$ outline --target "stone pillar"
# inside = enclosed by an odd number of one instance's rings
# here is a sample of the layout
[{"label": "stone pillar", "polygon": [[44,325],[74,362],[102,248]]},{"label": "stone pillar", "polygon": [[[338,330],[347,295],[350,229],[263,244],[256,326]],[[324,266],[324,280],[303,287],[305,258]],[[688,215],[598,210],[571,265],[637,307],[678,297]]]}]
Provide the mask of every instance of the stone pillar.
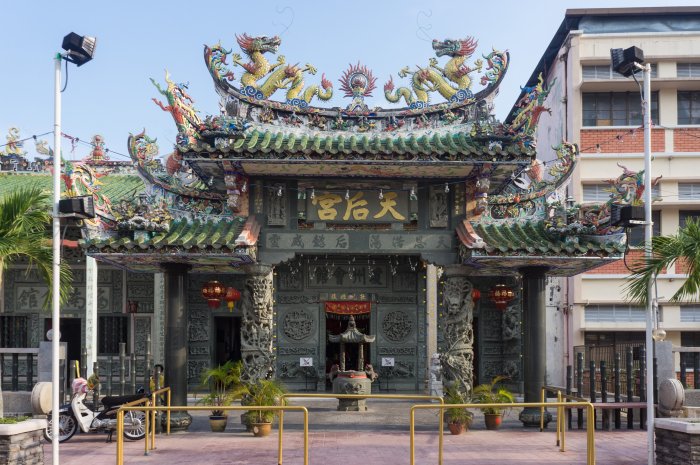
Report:
[{"label": "stone pillar", "polygon": [[[540,402],[541,388],[546,382],[546,295],[545,291],[547,267],[525,267],[520,270],[523,278],[523,318],[524,322],[523,333],[524,387],[524,402]],[[521,413],[519,418],[525,426],[540,427],[540,408],[525,408]],[[545,424],[552,420],[550,412],[545,412]]]},{"label": "stone pillar", "polygon": [[[172,405],[180,406],[187,405],[187,342],[188,338],[187,329],[187,287],[189,266],[182,264],[164,264],[165,278],[165,348],[164,358],[165,385],[171,387],[172,399]],[[187,430],[192,421],[192,417],[186,411],[178,412],[173,411],[171,415],[171,430],[178,431]]]},{"label": "stone pillar", "polygon": [[437,345],[437,269],[435,265],[429,264],[426,271],[426,329],[427,337],[425,358],[426,356],[426,386],[428,386],[428,392],[432,393],[430,385],[431,378],[430,373],[432,355],[438,352]]},{"label": "stone pillar", "polygon": [[473,312],[474,304],[471,296],[473,287],[466,275],[467,269],[457,265],[445,267],[442,302],[443,306],[439,322],[443,335],[443,348],[440,357],[443,379],[443,385],[448,386],[458,382],[462,391],[467,395],[471,394],[473,383],[473,342],[474,338],[473,325]]},{"label": "stone pillar", "polygon": [[165,282],[163,273],[154,273],[154,308],[151,340],[153,340],[152,349],[154,364],[163,363],[164,359],[165,320]]},{"label": "stone pillar", "polygon": [[276,349],[273,345],[273,278],[272,267],[267,265],[256,265],[246,267],[247,275],[242,301],[241,344],[241,354],[244,364],[242,377],[245,381],[254,382],[260,379],[269,379],[274,376],[276,356]]},{"label": "stone pillar", "polygon": [[97,262],[93,257],[86,256],[86,293],[85,324],[85,346],[87,353],[86,366],[88,375],[92,372],[94,364],[97,360],[97,333],[98,329],[97,316],[98,284],[98,267]]}]

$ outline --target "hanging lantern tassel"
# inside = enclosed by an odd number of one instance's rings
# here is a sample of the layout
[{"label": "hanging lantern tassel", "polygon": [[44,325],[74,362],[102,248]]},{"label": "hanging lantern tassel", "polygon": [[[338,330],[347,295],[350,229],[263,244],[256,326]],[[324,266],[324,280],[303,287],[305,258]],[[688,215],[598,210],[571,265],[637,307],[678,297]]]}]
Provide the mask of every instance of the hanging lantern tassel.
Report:
[{"label": "hanging lantern tassel", "polygon": [[233,287],[228,287],[226,290],[225,300],[227,304],[229,311],[233,311],[235,303],[241,299],[241,294],[238,290]]}]

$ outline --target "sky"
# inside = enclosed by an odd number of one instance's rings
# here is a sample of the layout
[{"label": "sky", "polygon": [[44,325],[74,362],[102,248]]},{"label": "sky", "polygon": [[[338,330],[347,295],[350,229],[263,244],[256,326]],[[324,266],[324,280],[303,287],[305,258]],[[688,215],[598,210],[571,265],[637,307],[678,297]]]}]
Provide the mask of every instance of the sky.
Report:
[{"label": "sky", "polygon": [[[663,1],[557,0],[526,2],[519,0],[470,1],[358,0],[353,2],[288,0],[222,1],[83,1],[22,1],[0,0],[3,22],[0,32],[0,145],[4,144],[9,127],[18,127],[23,138],[53,131],[54,116],[54,55],[61,50],[62,38],[70,32],[98,37],[94,60],[79,68],[69,64],[67,88],[62,95],[62,132],[87,142],[96,134],[102,135],[113,160],[127,160],[127,137],[145,130],[149,136],[157,138],[161,156],[171,153],[177,131],[170,116],[155,105],[151,98],[163,99],[149,78],[163,84],[166,68],[175,82],[189,84],[188,90],[202,116],[219,113],[218,97],[203,58],[203,45],[221,44],[240,53],[235,34],[281,36],[280,54],[285,55],[288,63],[313,64],[319,73],[306,79],[307,84],[320,82],[322,73],[333,82],[335,96],[326,106],[346,106],[349,100],[341,98],[338,79],[350,63],[362,62],[377,76],[377,89],[367,102],[371,106],[392,107],[383,97],[383,84],[392,76],[397,86],[408,84],[396,75],[403,66],[426,66],[433,55],[431,39],[476,37],[480,45],[470,62],[493,48],[510,51],[510,66],[495,102],[497,119],[504,120],[564,17],[567,8],[670,6]],[[63,150],[68,159],[81,159],[89,154],[90,147],[79,143],[72,152],[70,141],[63,139]],[[674,6],[697,5],[697,1],[672,0]],[[35,154],[34,144],[29,141],[24,146],[31,159]],[[241,67],[234,68],[237,79],[242,73]],[[51,134],[42,137],[52,145]],[[272,99],[284,99],[276,94]]]}]

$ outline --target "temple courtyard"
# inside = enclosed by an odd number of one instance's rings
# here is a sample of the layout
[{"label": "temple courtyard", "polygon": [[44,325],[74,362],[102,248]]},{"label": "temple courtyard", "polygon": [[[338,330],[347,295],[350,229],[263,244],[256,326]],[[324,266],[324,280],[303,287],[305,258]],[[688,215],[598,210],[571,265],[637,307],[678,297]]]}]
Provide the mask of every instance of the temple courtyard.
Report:
[{"label": "temple courtyard", "polygon": [[[292,400],[292,404],[308,406],[310,419],[309,464],[331,464],[336,463],[370,465],[409,464],[409,437],[408,414],[411,404],[401,401],[369,400],[367,412],[336,412],[336,400]],[[461,435],[452,437],[446,428],[443,464],[586,464],[586,431],[573,429],[566,434],[566,452],[560,452],[556,444],[554,423],[544,432],[523,427],[514,408],[506,417],[500,431],[486,431],[482,415],[476,410],[471,430]],[[216,463],[220,465],[277,463],[277,429],[267,438],[254,438],[232,415],[225,433],[210,433],[207,412],[193,412],[193,422],[188,433],[156,436],[156,449],[144,456],[144,441],[133,442],[125,441],[124,464],[183,464]],[[646,432],[642,430],[601,431],[597,429],[595,433],[596,463],[600,465],[623,465],[644,463],[646,459]],[[60,464],[65,465],[108,465],[116,464],[116,442],[106,443],[104,434],[79,434],[60,446]],[[434,412],[420,412],[416,417],[416,464],[437,464],[438,451],[437,416]],[[298,413],[287,413],[285,417],[283,464],[298,465],[303,463],[302,415]],[[51,444],[44,445],[45,459],[50,459]]]}]

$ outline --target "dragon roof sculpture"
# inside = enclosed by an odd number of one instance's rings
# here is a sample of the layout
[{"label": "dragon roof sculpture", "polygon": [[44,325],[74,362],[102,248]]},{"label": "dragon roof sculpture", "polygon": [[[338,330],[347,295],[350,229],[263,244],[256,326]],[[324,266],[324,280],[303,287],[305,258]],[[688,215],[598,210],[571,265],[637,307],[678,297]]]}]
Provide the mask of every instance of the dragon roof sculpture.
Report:
[{"label": "dragon roof sculpture", "polygon": [[[508,67],[508,53],[494,50],[468,66],[467,61],[476,51],[478,43],[473,37],[459,40],[435,40],[432,44],[436,56],[430,59],[427,66],[412,70],[408,65],[398,72],[399,77],[410,77],[410,86],[395,88],[392,76],[384,85],[384,95],[390,103],[403,102],[407,107],[396,109],[370,108],[366,106],[352,104],[339,112],[341,116],[349,118],[363,116],[377,119],[402,116],[407,117],[457,109],[491,98]],[[242,54],[226,49],[219,43],[213,46],[205,46],[205,61],[219,92],[228,98],[228,104],[232,106],[245,103],[270,109],[290,112],[315,114],[320,117],[338,117],[338,109],[327,109],[311,106],[314,98],[324,102],[333,97],[333,84],[322,74],[320,84],[314,83],[305,87],[304,77],[316,75],[317,69],[312,65],[289,64],[284,55],[278,55],[274,62],[268,56],[277,52],[281,44],[281,38],[264,36],[254,37],[243,34],[236,38]],[[350,66],[340,78],[341,88],[345,95],[356,99],[372,95],[376,79],[369,68],[359,64]],[[475,94],[472,90],[472,83],[476,78],[475,73],[485,71],[479,81],[485,88]],[[430,94],[441,95],[446,101],[431,103]],[[284,101],[271,100],[279,92],[284,91]],[[237,87],[236,70],[239,66],[243,70]],[[438,60],[443,57],[450,57],[442,67]],[[336,130],[342,127],[326,124],[327,129]],[[387,126],[376,124],[376,130],[385,130]],[[229,115],[233,114],[231,108],[227,108]],[[356,94],[352,89],[355,85],[358,90]]]}]

